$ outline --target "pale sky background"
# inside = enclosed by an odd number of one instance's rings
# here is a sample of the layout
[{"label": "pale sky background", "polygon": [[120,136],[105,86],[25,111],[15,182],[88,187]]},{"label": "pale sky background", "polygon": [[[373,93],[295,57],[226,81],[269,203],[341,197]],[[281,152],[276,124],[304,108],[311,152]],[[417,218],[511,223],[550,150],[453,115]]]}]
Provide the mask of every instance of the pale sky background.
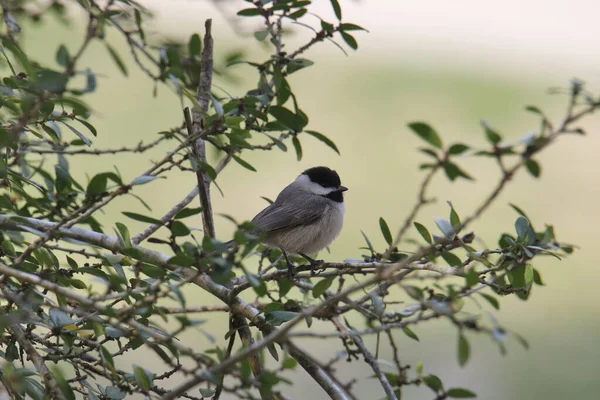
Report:
[{"label": "pale sky background", "polygon": [[[343,10],[343,21],[360,24],[371,32],[359,38],[360,51],[355,54],[363,58],[377,52],[397,52],[397,57],[438,64],[442,62],[449,67],[470,67],[484,74],[487,69],[523,75],[524,69],[540,74],[585,76],[587,81],[600,81],[600,54],[598,50],[600,2],[593,0],[517,0],[492,1],[470,0],[428,0],[414,1],[402,0],[354,1],[340,0]],[[161,30],[182,29],[201,23],[207,16],[218,20],[224,16],[215,12],[216,8],[213,2],[196,0],[142,0],[143,4],[157,12],[157,28]],[[328,0],[316,0],[312,7],[316,14],[335,19]],[[243,1],[232,0],[221,2],[228,16],[243,7]],[[172,21],[178,21],[178,27],[172,27]]]}]

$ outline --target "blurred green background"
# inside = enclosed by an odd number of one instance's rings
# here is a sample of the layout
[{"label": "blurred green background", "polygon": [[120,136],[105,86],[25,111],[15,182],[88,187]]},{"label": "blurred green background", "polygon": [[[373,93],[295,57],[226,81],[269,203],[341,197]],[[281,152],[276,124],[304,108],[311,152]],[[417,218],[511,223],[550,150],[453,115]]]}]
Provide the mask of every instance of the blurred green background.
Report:
[{"label": "blurred green background", "polygon": [[[345,56],[331,44],[321,44],[306,56],[317,64],[292,76],[290,82],[310,120],[309,128],[325,133],[337,143],[341,157],[309,136],[302,140],[306,156],[298,163],[293,151],[249,154],[245,158],[259,170],[256,174],[232,164],[218,179],[226,197],[213,190],[214,211],[247,220],[267,204],[259,196],[275,197],[280,189],[307,167],[325,164],[337,170],[350,190],[347,195],[347,219],[341,236],[322,258],[334,260],[361,256],[361,229],[383,248],[377,220],[382,216],[396,229],[414,203],[422,174],[417,167],[426,157],[415,150],[423,144],[405,127],[411,121],[426,121],[436,128],[446,143],[458,141],[485,146],[480,120],[485,120],[512,142],[539,128],[536,117],[524,111],[524,105],[538,105],[556,122],[565,112],[566,95],[548,95],[547,88],[567,85],[573,75],[593,84],[598,82],[598,61],[580,42],[567,49],[557,37],[580,36],[565,28],[553,37],[551,11],[569,21],[570,14],[553,2],[532,21],[525,18],[536,8],[529,3],[516,18],[518,6],[509,1],[504,9],[466,1],[455,14],[447,15],[441,0],[405,9],[396,2],[342,2],[347,21],[364,25],[371,33],[358,35],[360,50]],[[457,366],[456,330],[441,320],[417,327],[418,343],[396,332],[402,363],[425,362],[425,372],[439,375],[448,387],[463,386],[478,393],[480,399],[592,399],[600,392],[600,308],[596,291],[600,273],[594,253],[600,194],[598,182],[598,116],[587,119],[588,137],[568,136],[539,156],[543,172],[539,181],[521,172],[490,211],[472,226],[485,245],[496,247],[498,232],[512,232],[516,215],[507,203],[520,205],[537,225],[553,223],[559,239],[580,246],[580,250],[561,262],[549,258],[536,261],[547,287],[536,287],[529,302],[507,297],[495,315],[502,325],[527,337],[532,347],[526,352],[515,340],[508,341],[508,355],[503,357],[489,338],[470,335],[472,358],[464,368]],[[81,62],[99,74],[98,91],[87,99],[96,111],[97,148],[128,146],[154,139],[157,132],[181,124],[182,116],[179,100],[171,90],[160,86],[158,98],[152,98],[152,83],[137,69],[120,37],[111,33],[109,38],[127,62],[130,76],[123,78],[101,43],[93,43]],[[261,28],[259,23],[230,24],[238,2],[223,2],[217,7],[209,2],[175,1],[146,1],[157,13],[148,30],[153,41],[165,38],[186,40],[194,32],[202,34],[204,18],[213,18],[216,59],[221,60],[231,51],[244,50],[247,59],[260,60],[265,54],[251,34]],[[432,193],[439,200],[416,219],[434,230],[433,217],[448,217],[447,200],[451,200],[460,215],[467,216],[492,188],[499,176],[494,163],[466,158],[460,163],[477,181],[449,183],[443,176],[435,180]],[[40,60],[52,59],[60,42],[73,51],[82,41],[83,18],[75,15],[72,27],[50,21],[25,29],[25,47]],[[132,179],[162,155],[164,147],[144,156],[75,157],[70,164],[75,176],[83,179],[116,164],[126,179]],[[135,189],[152,207],[152,216],[161,216],[192,189],[195,179],[192,174],[174,173],[165,181],[158,181]],[[360,399],[375,399],[383,396],[378,382],[368,378],[372,373],[363,364],[338,364],[341,378],[360,376],[356,389]],[[140,211],[140,204],[131,197],[112,202],[102,219],[107,230],[117,221],[126,222],[133,232],[144,226],[122,217],[121,211]],[[289,395],[297,399],[325,399],[325,393],[302,372],[297,372]],[[252,70],[238,65],[231,71],[240,79],[235,83],[216,77],[217,84],[238,96],[254,84]],[[299,341],[321,360],[326,361],[342,348],[337,339]],[[226,330],[226,319],[217,317],[202,327],[220,341]],[[196,331],[180,338],[200,349],[210,345],[207,337]],[[432,399],[432,392],[425,387],[405,390],[406,399]],[[189,291],[189,305],[216,304],[214,300],[197,291]],[[217,217],[218,235],[227,239],[233,225]],[[332,15],[325,0],[317,6],[316,14]],[[298,28],[294,44],[309,36]],[[380,359],[391,358],[388,347],[382,346]],[[592,28],[582,23],[581,37]],[[200,229],[199,219],[187,222]],[[138,355],[130,360],[142,365]],[[366,341],[373,348],[373,337]]]}]

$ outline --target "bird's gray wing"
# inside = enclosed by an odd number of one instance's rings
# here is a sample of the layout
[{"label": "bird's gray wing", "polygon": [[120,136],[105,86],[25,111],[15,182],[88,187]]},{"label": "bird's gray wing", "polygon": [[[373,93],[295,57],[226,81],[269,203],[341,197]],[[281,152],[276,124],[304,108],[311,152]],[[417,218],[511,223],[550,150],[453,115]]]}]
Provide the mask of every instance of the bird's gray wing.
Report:
[{"label": "bird's gray wing", "polygon": [[288,229],[302,225],[307,225],[315,222],[321,217],[328,206],[327,202],[316,196],[311,196],[311,199],[299,197],[292,201],[273,203],[256,215],[252,221],[258,231],[267,233],[283,229]]}]

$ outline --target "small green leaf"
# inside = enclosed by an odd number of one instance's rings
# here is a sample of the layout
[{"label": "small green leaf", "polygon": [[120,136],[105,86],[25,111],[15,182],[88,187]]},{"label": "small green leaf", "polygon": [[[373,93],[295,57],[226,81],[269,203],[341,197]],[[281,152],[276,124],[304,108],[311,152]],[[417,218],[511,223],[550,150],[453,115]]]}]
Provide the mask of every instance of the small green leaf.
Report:
[{"label": "small green leaf", "polygon": [[500,306],[500,305],[497,299],[490,295],[483,293],[479,293],[482,297],[490,303],[495,309],[499,310]]},{"label": "small green leaf", "polygon": [[306,122],[303,117],[294,113],[288,109],[282,106],[273,105],[269,109],[270,114],[277,119],[277,121],[286,127],[294,131],[299,132],[306,126]]},{"label": "small green leaf", "polygon": [[282,324],[295,318],[299,313],[288,311],[272,311],[274,312],[265,313],[265,321],[269,324],[273,326],[278,326]]},{"label": "small green leaf", "polygon": [[202,397],[206,398],[210,398],[214,396],[215,395],[215,391],[212,389],[204,388],[200,388],[199,390]]},{"label": "small green leaf", "polygon": [[70,60],[70,56],[68,51],[66,47],[62,44],[61,44],[58,49],[57,51],[56,58],[57,63],[62,66],[65,67],[69,64]]},{"label": "small green leaf", "polygon": [[295,135],[292,139],[292,141],[296,154],[298,162],[299,161],[302,159],[303,152],[302,151],[302,147],[300,142],[296,136]]},{"label": "small green leaf", "polygon": [[170,227],[172,235],[175,237],[180,237],[189,235],[191,232],[187,226],[181,222],[179,221],[173,221]]},{"label": "small green leaf", "polygon": [[145,391],[149,390],[152,386],[152,374],[146,371],[144,368],[137,366],[134,365],[134,375],[136,382],[141,389]]},{"label": "small green leaf", "polygon": [[381,232],[388,245],[392,245],[393,240],[389,227],[387,223],[383,217],[380,217],[379,222]]},{"label": "small green leaf", "polygon": [[338,29],[341,31],[358,31],[356,30],[363,31],[367,31],[364,28],[355,24],[349,23],[341,23]]},{"label": "small green leaf", "polygon": [[76,129],[67,123],[63,121],[60,121],[61,123],[65,125],[82,140],[87,146],[91,146],[91,141],[84,135]]},{"label": "small green leaf", "polygon": [[453,182],[456,178],[461,177],[468,180],[474,180],[471,176],[464,171],[456,164],[449,161],[447,161],[443,163],[444,171],[449,179]]},{"label": "small green leaf", "polygon": [[132,186],[141,185],[145,184],[154,180],[157,179],[157,176],[146,175],[143,175],[136,177],[131,183]]},{"label": "small green leaf", "polygon": [[459,233],[460,231],[461,226],[461,222],[459,217],[450,201],[448,201],[448,205],[451,207],[450,216],[450,222],[455,233]]},{"label": "small green leaf", "polygon": [[258,31],[254,32],[254,37],[259,41],[264,41],[268,35],[269,31],[267,30],[260,30],[262,31]]},{"label": "small green leaf", "polygon": [[448,221],[444,219],[440,218],[434,218],[434,221],[437,226],[444,235],[449,239],[453,239],[456,235],[453,228],[451,223]]},{"label": "small green leaf", "polygon": [[341,35],[343,39],[349,47],[355,50],[358,48],[358,44],[355,38],[351,35],[345,32],[340,32]]},{"label": "small green leaf", "polygon": [[498,133],[491,128],[489,126],[485,121],[481,121],[481,125],[483,126],[486,136],[487,140],[492,144],[495,145],[501,142],[502,138]]},{"label": "small green leaf", "polygon": [[119,55],[113,47],[111,46],[106,42],[105,43],[108,51],[111,57],[122,73],[126,76],[128,75],[128,72],[126,67],[124,63]]},{"label": "small green leaf", "polygon": [[332,276],[321,280],[314,285],[312,290],[312,294],[314,298],[318,298],[319,297],[330,287],[333,282],[335,278],[335,277]]},{"label": "small green leaf", "polygon": [[276,348],[274,344],[272,343],[266,346],[270,354],[275,360],[275,361],[279,361],[279,356]]},{"label": "small green leaf", "polygon": [[541,174],[541,168],[539,164],[539,163],[532,159],[528,159],[525,165],[528,171],[533,177],[538,178]]},{"label": "small green leaf", "polygon": [[472,287],[478,284],[479,282],[479,276],[475,269],[470,269],[465,275],[465,282],[467,287]]},{"label": "small green leaf", "polygon": [[260,9],[256,8],[249,8],[238,11],[237,14],[239,16],[256,16],[261,14],[261,13]]},{"label": "small green leaf", "polygon": [[515,228],[519,239],[528,244],[532,244],[535,240],[536,236],[528,220],[524,216],[519,216],[515,223]]},{"label": "small green leaf", "polygon": [[534,280],[534,273],[533,269],[530,265],[526,265],[524,273],[524,277],[525,285],[528,286],[532,284]]},{"label": "small green leaf", "polygon": [[337,19],[341,21],[342,17],[342,13],[341,8],[339,4],[338,0],[330,0],[332,6]]},{"label": "small green leaf", "polygon": [[439,136],[435,130],[427,124],[422,122],[415,122],[408,125],[410,129],[420,137],[427,142],[435,147],[442,149],[442,142]]},{"label": "small green leaf", "polygon": [[416,341],[419,341],[419,339],[417,335],[410,329],[407,327],[403,327],[402,329],[405,334],[410,338]]},{"label": "small green leaf", "polygon": [[464,144],[459,143],[453,145],[449,148],[448,153],[451,155],[457,155],[461,154],[466,151],[470,149],[470,147]]},{"label": "small green leaf", "polygon": [[287,357],[283,360],[282,364],[282,368],[285,369],[294,369],[296,368],[298,363],[297,362],[294,358],[288,357]]},{"label": "small green leaf", "polygon": [[289,62],[287,66],[287,71],[288,75],[293,73],[297,71],[311,66],[315,63],[309,60],[305,59],[298,58],[300,59],[294,59]]},{"label": "small green leaf", "polygon": [[447,391],[447,393],[448,397],[455,398],[473,398],[477,397],[476,394],[466,389],[462,388],[452,388]]},{"label": "small green leaf", "polygon": [[304,132],[314,137],[325,144],[332,149],[337,153],[340,154],[340,153],[337,147],[334,142],[324,135],[318,132],[310,130],[309,130],[304,131]]},{"label": "small green leaf", "polygon": [[423,238],[425,241],[431,244],[432,242],[432,238],[430,234],[425,226],[417,222],[413,223],[419,233]]},{"label": "small green leaf", "polygon": [[460,258],[454,254],[449,252],[444,253],[440,255],[450,266],[454,267],[458,267],[462,265],[462,262]]},{"label": "small green leaf", "polygon": [[467,362],[469,358],[470,354],[470,347],[468,341],[465,336],[461,333],[460,335],[459,333],[458,344],[458,358],[459,364],[462,368]]},{"label": "small green leaf", "polygon": [[435,375],[430,375],[422,377],[422,379],[423,383],[435,392],[437,393],[441,391],[443,389],[443,385],[440,379]]},{"label": "small green leaf", "polygon": [[144,222],[146,223],[162,225],[162,223],[160,220],[140,214],[131,212],[122,212],[122,214],[130,218],[140,222]]},{"label": "small green leaf", "polygon": [[194,33],[190,38],[189,42],[188,43],[188,50],[190,55],[193,56],[200,56],[201,52],[202,44],[200,37],[197,33]]},{"label": "small green leaf", "polygon": [[125,248],[129,248],[131,247],[131,243],[130,234],[128,229],[124,224],[117,222],[116,225],[119,234],[123,241],[123,246],[124,244]]},{"label": "small green leaf", "polygon": [[245,168],[251,171],[256,172],[257,170],[250,164],[239,157],[234,155],[232,155],[232,158],[239,164]]},{"label": "small green leaf", "polygon": [[182,219],[195,215],[199,214],[203,210],[201,206],[197,208],[185,208],[180,211],[175,215],[174,219]]}]

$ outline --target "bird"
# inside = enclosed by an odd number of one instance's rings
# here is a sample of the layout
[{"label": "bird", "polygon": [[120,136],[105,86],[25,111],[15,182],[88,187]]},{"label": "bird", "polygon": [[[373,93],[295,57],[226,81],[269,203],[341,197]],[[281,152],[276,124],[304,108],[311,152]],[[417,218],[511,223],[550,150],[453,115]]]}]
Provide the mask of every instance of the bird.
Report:
[{"label": "bird", "polygon": [[342,229],[345,211],[344,193],[348,188],[341,185],[341,181],[337,172],[325,166],[317,166],[305,170],[291,183],[280,192],[275,201],[257,214],[251,221],[254,227],[254,233],[261,234],[264,238],[263,242],[267,248],[279,248],[282,252],[288,267],[289,275],[294,276],[294,265],[289,261],[288,254],[297,254],[307,259],[312,267],[322,264],[323,260],[316,260],[308,256],[314,254],[329,246],[338,236]]}]

